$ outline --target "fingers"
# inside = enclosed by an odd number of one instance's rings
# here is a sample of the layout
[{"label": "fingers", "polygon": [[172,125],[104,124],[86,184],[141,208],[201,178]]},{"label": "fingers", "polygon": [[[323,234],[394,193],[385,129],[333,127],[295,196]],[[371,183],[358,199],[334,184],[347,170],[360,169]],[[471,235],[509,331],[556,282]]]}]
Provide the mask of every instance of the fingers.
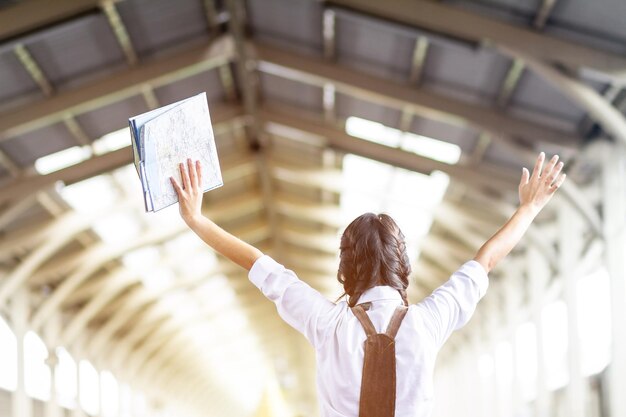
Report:
[{"label": "fingers", "polygon": [[172,177],[170,177],[170,180],[180,200],[181,197],[182,191],[182,190],[180,186],[176,180]]},{"label": "fingers", "polygon": [[528,184],[529,178],[530,175],[528,170],[524,167],[523,169],[522,176],[520,182],[519,187],[521,187],[527,184]]},{"label": "fingers", "polygon": [[198,159],[198,161],[196,161],[196,167],[197,183],[199,187],[201,190],[202,192],[202,170],[201,163]]},{"label": "fingers", "polygon": [[546,183],[551,186],[560,173],[563,167],[563,162],[559,162],[552,170],[550,174],[546,179]]},{"label": "fingers", "polygon": [[187,191],[190,187],[190,180],[188,172],[183,163],[180,163],[179,166],[181,174],[182,182],[182,188]]},{"label": "fingers", "polygon": [[554,177],[552,177],[553,171],[554,170],[558,160],[558,155],[554,155],[550,160],[548,164],[545,167],[540,178],[542,178],[546,183],[546,184],[550,185],[554,179]]},{"label": "fingers", "polygon": [[566,178],[566,174],[564,173],[562,174],[561,174],[555,182],[550,188],[551,192],[555,192],[564,182]]},{"label": "fingers", "polygon": [[539,178],[542,169],[545,156],[544,152],[541,152],[538,157],[534,166],[531,179],[534,180],[538,178]]},{"label": "fingers", "polygon": [[189,158],[187,159],[188,171],[190,180],[190,184],[192,188],[193,189],[197,189],[198,186],[197,175],[195,167],[191,159]]}]

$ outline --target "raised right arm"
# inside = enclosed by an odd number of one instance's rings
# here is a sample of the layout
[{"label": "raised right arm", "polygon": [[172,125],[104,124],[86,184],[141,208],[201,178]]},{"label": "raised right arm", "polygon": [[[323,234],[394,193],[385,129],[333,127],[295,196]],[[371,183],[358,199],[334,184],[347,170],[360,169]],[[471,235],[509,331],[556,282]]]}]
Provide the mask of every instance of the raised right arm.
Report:
[{"label": "raised right arm", "polygon": [[519,187],[520,205],[510,218],[479,250],[474,259],[482,265],[486,272],[490,272],[518,243],[536,216],[548,202],[565,180],[565,174],[560,174],[563,166],[563,162],[558,162],[558,155],[554,155],[544,168],[543,165],[545,157],[543,152],[537,158],[532,175],[524,167]]}]

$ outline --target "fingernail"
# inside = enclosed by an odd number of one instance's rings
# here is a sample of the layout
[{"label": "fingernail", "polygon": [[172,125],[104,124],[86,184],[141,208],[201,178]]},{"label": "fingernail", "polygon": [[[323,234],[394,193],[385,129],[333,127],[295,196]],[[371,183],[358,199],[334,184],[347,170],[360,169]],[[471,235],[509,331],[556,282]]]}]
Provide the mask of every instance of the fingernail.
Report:
[{"label": "fingernail", "polygon": [[541,157],[544,157],[545,155],[544,151],[543,153],[542,151],[540,154]]}]

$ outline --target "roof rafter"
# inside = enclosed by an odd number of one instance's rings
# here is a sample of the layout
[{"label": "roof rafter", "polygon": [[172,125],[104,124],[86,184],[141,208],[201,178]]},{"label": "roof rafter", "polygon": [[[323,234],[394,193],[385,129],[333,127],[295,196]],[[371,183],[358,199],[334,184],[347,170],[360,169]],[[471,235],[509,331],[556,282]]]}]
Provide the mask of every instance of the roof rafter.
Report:
[{"label": "roof rafter", "polygon": [[170,57],[157,59],[139,64],[132,68],[122,70],[111,76],[76,89],[61,93],[42,101],[11,111],[4,112],[0,121],[0,141],[9,139],[63,120],[64,116],[69,113],[75,116],[112,104],[133,96],[142,94],[145,83],[154,88],[168,84],[220,66],[232,60],[234,56],[232,37],[224,36],[215,40],[208,46],[197,47]]},{"label": "roof rafter", "polygon": [[521,146],[511,141],[511,137],[521,137],[530,141],[539,140],[567,148],[573,147],[581,140],[575,134],[511,117],[480,105],[467,103],[423,90],[408,88],[408,84],[395,82],[355,71],[337,64],[326,62],[322,60],[281,50],[272,46],[256,42],[255,47],[260,71],[323,88],[325,83],[332,83],[338,91],[356,97],[382,105],[401,110],[408,110],[423,117],[463,127],[472,127],[490,132],[494,139],[502,142],[514,151]]}]

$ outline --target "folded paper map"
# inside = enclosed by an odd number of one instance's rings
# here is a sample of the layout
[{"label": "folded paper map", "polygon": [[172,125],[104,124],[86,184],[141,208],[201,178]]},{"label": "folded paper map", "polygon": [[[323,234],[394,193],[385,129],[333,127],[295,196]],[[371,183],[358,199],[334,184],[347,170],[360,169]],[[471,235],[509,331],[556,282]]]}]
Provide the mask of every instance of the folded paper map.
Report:
[{"label": "folded paper map", "polygon": [[129,120],[135,164],[142,184],[146,211],[157,211],[178,202],[178,198],[169,178],[174,177],[181,185],[180,162],[186,163],[187,159],[199,160],[202,166],[202,188],[205,192],[223,185],[216,147],[205,92],[186,99],[131,118]]}]

